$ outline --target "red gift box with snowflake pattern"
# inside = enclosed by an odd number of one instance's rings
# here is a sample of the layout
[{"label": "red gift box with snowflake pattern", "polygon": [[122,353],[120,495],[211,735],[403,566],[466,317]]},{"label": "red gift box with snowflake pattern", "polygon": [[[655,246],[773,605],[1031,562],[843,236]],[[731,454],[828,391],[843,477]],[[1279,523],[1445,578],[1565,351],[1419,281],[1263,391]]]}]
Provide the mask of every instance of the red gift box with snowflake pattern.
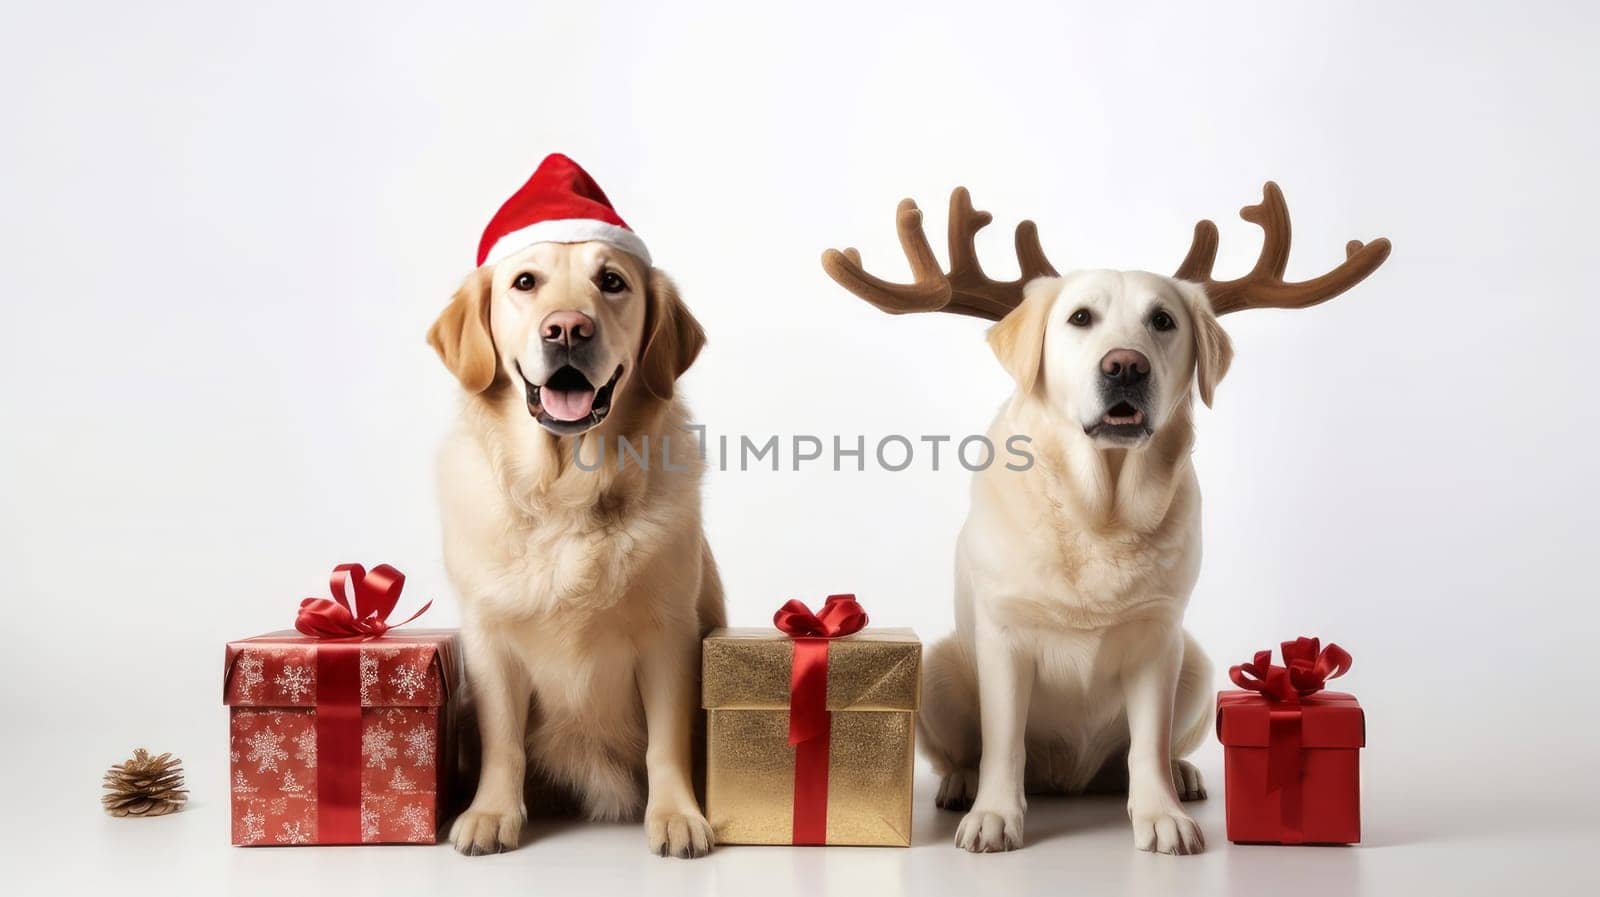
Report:
[{"label": "red gift box with snowflake pattern", "polygon": [[224,701],[230,708],[230,753],[232,842],[236,845],[435,843],[441,822],[449,809],[449,773],[454,767],[453,715],[461,679],[456,630],[407,630],[367,639],[316,639],[285,631],[227,644]]}]

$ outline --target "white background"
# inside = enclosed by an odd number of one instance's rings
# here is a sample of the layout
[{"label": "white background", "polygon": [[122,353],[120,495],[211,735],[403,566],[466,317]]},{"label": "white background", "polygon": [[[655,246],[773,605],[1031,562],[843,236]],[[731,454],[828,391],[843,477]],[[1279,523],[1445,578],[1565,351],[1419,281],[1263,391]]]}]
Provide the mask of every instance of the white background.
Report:
[{"label": "white background", "polygon": [[[746,892],[868,887],[887,893],[971,892],[985,882],[1038,893],[1396,892],[1402,884],[1455,893],[1578,892],[1595,886],[1595,674],[1594,330],[1596,14],[1588,4],[1392,4],[846,3],[638,9],[596,2],[404,11],[391,4],[54,4],[8,9],[0,38],[4,139],[0,141],[1,600],[4,610],[0,850],[28,893],[101,887],[165,893],[186,882],[207,893],[354,888],[350,893]],[[1367,706],[1366,844],[1350,849],[1238,848],[1223,839],[1219,749],[1199,753],[1215,797],[1198,810],[1212,851],[1181,859],[1135,854],[1117,801],[1037,801],[1021,854],[970,858],[948,844],[955,818],[934,812],[924,771],[914,851],[724,849],[696,864],[647,858],[638,829],[553,826],[516,854],[476,861],[426,849],[247,851],[227,847],[222,643],[284,625],[337,561],[394,562],[411,575],[404,606],[435,597],[434,626],[457,618],[441,563],[431,461],[458,395],[422,335],[470,267],[481,226],[545,153],[560,150],[588,166],[674,277],[711,337],[685,391],[714,434],[979,434],[1010,386],[971,319],[885,317],[830,283],[816,261],[825,246],[859,245],[873,271],[905,273],[891,223],[898,198],[918,197],[941,250],[945,196],[959,183],[998,218],[979,246],[993,273],[1011,276],[1010,225],[1034,216],[1056,266],[1174,268],[1200,216],[1220,221],[1223,275],[1254,262],[1258,232],[1233,216],[1270,176],[1284,186],[1296,223],[1292,276],[1331,268],[1348,238],[1392,237],[1395,255],[1371,280],[1326,307],[1228,316],[1239,358],[1199,428],[1208,556],[1188,621],[1220,668],[1301,633],[1338,640],[1357,658],[1346,684]],[[705,515],[736,623],[762,624],[781,599],[855,590],[880,624],[913,625],[929,640],[950,630],[950,552],[966,506],[967,473],[921,460],[907,473],[711,473]],[[184,756],[196,795],[190,811],[154,822],[106,820],[97,810],[99,772],[139,744]]]}]

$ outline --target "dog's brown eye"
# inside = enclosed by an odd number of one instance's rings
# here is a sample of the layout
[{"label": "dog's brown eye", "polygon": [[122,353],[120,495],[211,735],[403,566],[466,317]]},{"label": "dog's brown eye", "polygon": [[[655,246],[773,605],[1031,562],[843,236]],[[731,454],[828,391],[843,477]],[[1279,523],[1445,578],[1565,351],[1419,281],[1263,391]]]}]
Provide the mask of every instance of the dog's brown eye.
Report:
[{"label": "dog's brown eye", "polygon": [[1176,328],[1176,322],[1169,313],[1164,310],[1158,310],[1151,316],[1150,323],[1157,331],[1169,331]]},{"label": "dog's brown eye", "polygon": [[525,292],[534,290],[535,284],[535,277],[530,273],[525,272],[518,275],[513,281],[512,286],[514,289]]},{"label": "dog's brown eye", "polygon": [[626,283],[617,273],[610,271],[604,271],[601,276],[598,285],[602,292],[610,294],[620,293],[628,287]]},{"label": "dog's brown eye", "polygon": [[1074,326],[1079,327],[1088,327],[1092,322],[1092,316],[1089,310],[1081,308],[1072,313],[1067,322]]}]

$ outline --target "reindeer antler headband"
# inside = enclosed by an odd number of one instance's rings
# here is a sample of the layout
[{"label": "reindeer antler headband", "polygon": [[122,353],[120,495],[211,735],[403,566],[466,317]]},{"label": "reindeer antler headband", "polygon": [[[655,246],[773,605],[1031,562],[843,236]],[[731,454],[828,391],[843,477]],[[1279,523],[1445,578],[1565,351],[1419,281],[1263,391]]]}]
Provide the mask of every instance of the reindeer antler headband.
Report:
[{"label": "reindeer antler headband", "polygon": [[[826,250],[821,261],[826,272],[841,286],[882,310],[894,314],[941,311],[998,321],[1021,302],[1025,284],[1034,279],[1058,274],[1040,248],[1036,225],[1027,219],[1017,225],[1015,241],[1021,275],[1014,281],[996,281],[985,275],[976,257],[975,234],[993,220],[989,213],[974,209],[967,189],[959,187],[952,191],[948,224],[950,271],[941,270],[922,227],[922,214],[913,199],[902,200],[897,209],[897,228],[902,246],[913,271],[912,284],[891,283],[866,272],[856,249]],[[1270,180],[1264,185],[1262,203],[1242,208],[1240,217],[1261,227],[1265,237],[1256,265],[1243,277],[1225,281],[1214,280],[1212,272],[1219,241],[1217,226],[1209,220],[1198,221],[1189,251],[1173,276],[1203,285],[1218,315],[1249,308],[1304,308],[1324,302],[1345,292],[1376,270],[1390,256],[1391,242],[1383,237],[1366,244],[1351,240],[1346,247],[1346,260],[1327,274],[1294,284],[1283,280],[1291,245],[1291,221],[1281,189]]]}]

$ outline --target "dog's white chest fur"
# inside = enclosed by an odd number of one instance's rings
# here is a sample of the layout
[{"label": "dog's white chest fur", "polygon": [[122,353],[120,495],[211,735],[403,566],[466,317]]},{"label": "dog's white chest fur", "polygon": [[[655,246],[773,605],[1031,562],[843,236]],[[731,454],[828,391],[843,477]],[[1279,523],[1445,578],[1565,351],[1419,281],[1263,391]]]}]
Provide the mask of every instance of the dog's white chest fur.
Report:
[{"label": "dog's white chest fur", "polygon": [[982,602],[991,619],[1006,628],[1046,637],[1053,635],[1071,643],[1098,639],[1105,630],[1153,618],[1171,622],[1180,619],[1200,565],[1199,494],[1192,472],[1184,470],[1161,525],[1142,533],[1119,527],[1094,528],[1083,524],[1056,500],[1049,485],[1016,484],[1006,491],[1029,494],[1029,501],[975,503],[958,545],[958,569],[965,573],[957,587],[969,593],[957,598],[958,610],[970,601]]},{"label": "dog's white chest fur", "polygon": [[665,548],[674,547],[671,514],[652,515],[641,510],[549,506],[532,515],[515,509],[481,448],[461,438],[445,447],[453,487],[442,491],[444,526],[461,536],[447,540],[447,563],[472,612],[512,623],[528,623],[539,632],[564,630],[568,639],[589,629],[615,633],[610,615],[626,607],[629,588],[639,589],[637,572]]}]

